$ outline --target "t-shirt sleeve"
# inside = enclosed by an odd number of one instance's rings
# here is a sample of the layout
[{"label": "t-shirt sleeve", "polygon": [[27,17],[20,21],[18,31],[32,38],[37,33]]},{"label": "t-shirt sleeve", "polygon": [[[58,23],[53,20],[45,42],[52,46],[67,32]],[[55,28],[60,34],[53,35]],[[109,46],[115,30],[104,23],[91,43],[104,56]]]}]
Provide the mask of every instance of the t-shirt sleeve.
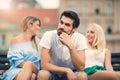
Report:
[{"label": "t-shirt sleeve", "polygon": [[48,30],[47,32],[45,32],[41,39],[39,43],[39,46],[44,47],[50,49],[51,45],[50,40],[51,42],[51,34]]},{"label": "t-shirt sleeve", "polygon": [[77,41],[77,50],[82,50],[87,48],[87,44],[86,41],[85,36],[81,34],[78,38]]}]

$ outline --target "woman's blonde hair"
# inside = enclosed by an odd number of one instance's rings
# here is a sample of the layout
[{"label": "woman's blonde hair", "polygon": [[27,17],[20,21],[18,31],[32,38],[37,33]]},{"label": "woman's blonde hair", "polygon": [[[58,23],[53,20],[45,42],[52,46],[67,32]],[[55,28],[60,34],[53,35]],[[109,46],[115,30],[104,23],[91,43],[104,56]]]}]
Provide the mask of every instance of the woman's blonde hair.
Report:
[{"label": "woman's blonde hair", "polygon": [[[27,24],[30,23],[28,24],[33,24],[34,22],[39,21],[39,26],[41,26],[41,22],[40,19],[34,16],[26,16],[23,20],[21,24],[21,32],[25,32],[26,31],[28,27]],[[38,47],[37,42],[38,38],[37,40],[36,34],[34,37],[33,35],[31,39],[34,46],[37,51],[38,51]]]},{"label": "woman's blonde hair", "polygon": [[[104,51],[103,50],[106,46],[106,44],[105,35],[103,30],[101,26],[95,23],[91,23],[91,25],[90,23],[88,27],[93,27],[95,32],[95,38],[92,44],[92,46],[97,48],[97,53],[102,52],[100,51]],[[90,48],[90,45],[89,46]]]}]

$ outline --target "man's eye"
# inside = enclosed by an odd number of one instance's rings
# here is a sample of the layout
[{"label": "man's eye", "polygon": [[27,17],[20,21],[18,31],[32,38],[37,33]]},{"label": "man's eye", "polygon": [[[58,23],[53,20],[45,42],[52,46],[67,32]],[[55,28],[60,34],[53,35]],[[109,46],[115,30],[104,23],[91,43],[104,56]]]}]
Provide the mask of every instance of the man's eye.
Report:
[{"label": "man's eye", "polygon": [[67,23],[64,25],[69,26],[71,25]]}]

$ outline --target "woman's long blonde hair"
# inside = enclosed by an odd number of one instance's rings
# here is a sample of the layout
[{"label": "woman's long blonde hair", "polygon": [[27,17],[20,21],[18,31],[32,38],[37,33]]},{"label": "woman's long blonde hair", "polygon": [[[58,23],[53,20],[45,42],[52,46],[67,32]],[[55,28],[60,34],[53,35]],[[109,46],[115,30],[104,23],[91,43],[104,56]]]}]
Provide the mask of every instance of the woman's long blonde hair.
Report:
[{"label": "woman's long blonde hair", "polygon": [[[106,46],[106,44],[105,35],[103,30],[101,26],[95,23],[91,23],[91,25],[90,23],[88,27],[93,27],[95,32],[95,38],[92,44],[93,47],[96,47],[97,51],[96,50],[96,54],[99,54],[102,50],[103,52],[103,50]],[[90,49],[90,45],[88,43],[89,47]]]},{"label": "woman's long blonde hair", "polygon": [[[26,31],[28,27],[27,26],[28,23],[32,24],[37,21],[39,21],[39,26],[41,26],[41,22],[40,19],[34,16],[26,16],[23,20],[21,24],[21,32],[25,32]],[[38,51],[38,43],[37,45],[38,40],[36,36],[37,35],[33,36],[32,37],[31,39],[34,46],[37,51]]]}]

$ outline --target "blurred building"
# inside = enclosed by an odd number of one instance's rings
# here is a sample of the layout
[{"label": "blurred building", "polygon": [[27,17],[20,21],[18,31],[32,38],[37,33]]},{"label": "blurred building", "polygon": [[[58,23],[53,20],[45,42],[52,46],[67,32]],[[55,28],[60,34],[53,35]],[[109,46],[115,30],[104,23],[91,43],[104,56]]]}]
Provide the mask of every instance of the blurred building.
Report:
[{"label": "blurred building", "polygon": [[9,43],[10,38],[20,33],[20,22],[24,16],[28,15],[32,15],[36,16],[40,18],[42,22],[42,29],[40,32],[40,38],[44,31],[54,29],[56,28],[59,16],[64,10],[72,10],[76,11],[79,15],[81,24],[80,23],[80,28],[77,30],[80,32],[84,34],[85,34],[88,24],[94,22],[100,25],[101,25],[105,32],[106,36],[107,43],[107,47],[112,51],[110,52],[120,52],[120,46],[119,48],[120,42],[120,20],[119,16],[120,12],[120,0],[60,0],[60,5],[59,9],[42,9],[41,5],[36,2],[39,0],[11,0],[11,8],[9,7],[10,10],[6,10],[0,9],[0,50],[8,49]]},{"label": "blurred building", "polygon": [[60,6],[59,13],[60,13],[65,10],[73,10],[77,12],[78,13],[81,20],[80,23],[81,21],[80,27],[78,31],[83,33],[84,34],[85,34],[88,24],[94,22],[100,25],[101,25],[105,32],[106,36],[107,43],[107,47],[112,51],[110,52],[120,52],[120,46],[119,48],[120,42],[120,21],[119,23],[120,19],[119,15],[120,13],[120,0],[60,0]]},{"label": "blurred building", "polygon": [[13,9],[6,11],[8,10],[0,10],[0,50],[8,50],[9,44],[9,42],[10,38],[11,38],[19,34],[20,32],[21,27],[20,29],[21,20],[22,21],[24,17],[29,15],[31,16],[35,16],[39,18],[40,18],[41,22],[41,26],[42,30],[40,32],[38,36],[41,38],[41,37],[44,32],[45,31],[47,30],[56,28],[57,22],[57,9],[43,9],[29,8],[19,9],[15,8]]},{"label": "blurred building", "polygon": [[37,1],[36,0],[11,0],[12,7],[23,8],[35,8],[39,6],[39,7],[40,9],[40,5],[38,5]]},{"label": "blurred building", "polygon": [[38,36],[40,39],[42,35],[46,30],[48,30],[55,29],[57,25],[58,20],[57,19],[58,13],[57,15],[58,11],[57,9],[42,9],[40,3],[39,5],[37,0],[5,0],[1,2],[0,9],[0,51],[3,50],[8,50],[9,44],[9,40],[13,37],[19,34],[21,30],[20,26],[21,22],[22,21],[24,17],[29,15],[31,16],[35,16],[39,18],[40,18],[41,22],[41,30]]}]

